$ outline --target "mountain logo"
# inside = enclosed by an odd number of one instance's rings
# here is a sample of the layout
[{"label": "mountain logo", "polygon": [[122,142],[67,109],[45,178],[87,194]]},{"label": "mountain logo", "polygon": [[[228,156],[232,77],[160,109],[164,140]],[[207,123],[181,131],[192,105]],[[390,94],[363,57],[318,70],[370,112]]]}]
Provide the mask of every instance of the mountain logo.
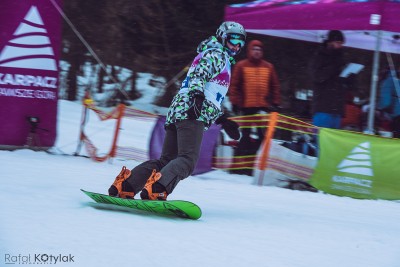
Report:
[{"label": "mountain logo", "polygon": [[373,172],[371,159],[370,146],[370,142],[365,142],[356,146],[349,154],[337,167],[338,171],[347,173],[364,175],[367,176],[373,176]]},{"label": "mountain logo", "polygon": [[24,68],[57,71],[57,65],[53,49],[44,24],[42,19],[36,6],[31,6],[25,17],[15,31],[12,39],[8,41],[8,42],[0,53],[0,67]]}]

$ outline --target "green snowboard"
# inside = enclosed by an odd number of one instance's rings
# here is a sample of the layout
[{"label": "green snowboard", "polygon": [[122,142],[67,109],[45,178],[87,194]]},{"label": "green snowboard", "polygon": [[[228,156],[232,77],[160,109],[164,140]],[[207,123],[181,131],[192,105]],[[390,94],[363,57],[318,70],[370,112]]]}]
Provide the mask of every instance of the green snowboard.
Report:
[{"label": "green snowboard", "polygon": [[114,197],[98,193],[89,192],[81,189],[81,191],[98,203],[109,204],[130,208],[137,210],[147,211],[152,213],[164,215],[169,215],[196,220],[200,218],[202,214],[201,209],[197,205],[193,203],[188,201],[176,200],[166,200],[168,201],[155,200],[126,199]]}]

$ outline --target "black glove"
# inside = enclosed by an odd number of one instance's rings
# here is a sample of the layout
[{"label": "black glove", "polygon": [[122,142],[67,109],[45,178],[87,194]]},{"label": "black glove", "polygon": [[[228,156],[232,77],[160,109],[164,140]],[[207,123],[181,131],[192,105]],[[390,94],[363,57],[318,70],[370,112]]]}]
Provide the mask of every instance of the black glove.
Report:
[{"label": "black glove", "polygon": [[187,111],[189,119],[194,120],[198,119],[201,114],[201,112],[203,104],[205,97],[203,92],[197,91],[194,93],[193,94],[193,103],[191,107]]},{"label": "black glove", "polygon": [[231,139],[238,140],[240,139],[240,135],[239,126],[236,122],[233,121],[228,119],[225,115],[222,115],[221,117],[216,120],[216,124],[220,124],[225,131]]}]

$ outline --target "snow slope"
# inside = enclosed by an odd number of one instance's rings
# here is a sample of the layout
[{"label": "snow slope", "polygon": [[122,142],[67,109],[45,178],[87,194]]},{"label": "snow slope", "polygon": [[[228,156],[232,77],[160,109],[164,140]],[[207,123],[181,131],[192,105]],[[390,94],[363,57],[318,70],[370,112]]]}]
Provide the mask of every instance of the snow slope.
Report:
[{"label": "snow slope", "polygon": [[[227,174],[222,171],[215,171],[186,179],[179,184],[169,199],[185,199],[196,203],[202,208],[203,216],[197,221],[132,212],[103,210],[95,208],[92,201],[78,189],[82,188],[91,191],[106,192],[123,165],[133,168],[139,162],[116,160],[111,163],[97,163],[87,158],[61,155],[54,155],[25,149],[12,152],[0,151],[1,172],[0,189],[0,266],[20,265],[39,263],[36,259],[46,259],[45,255],[62,256],[70,262],[55,264],[62,266],[175,266],[179,267],[216,266],[321,267],[349,266],[354,267],[400,267],[400,204],[396,202],[359,200],[316,193],[295,191],[272,187],[260,187],[252,185],[252,177]],[[82,106],[74,102],[59,101],[59,134],[56,149],[70,155],[75,151]],[[135,146],[146,147],[152,122],[143,122],[138,126],[123,125],[126,141]],[[105,152],[109,146],[113,123],[100,122],[92,124],[88,130],[96,146],[103,147]],[[95,122],[95,115],[90,120]]]}]

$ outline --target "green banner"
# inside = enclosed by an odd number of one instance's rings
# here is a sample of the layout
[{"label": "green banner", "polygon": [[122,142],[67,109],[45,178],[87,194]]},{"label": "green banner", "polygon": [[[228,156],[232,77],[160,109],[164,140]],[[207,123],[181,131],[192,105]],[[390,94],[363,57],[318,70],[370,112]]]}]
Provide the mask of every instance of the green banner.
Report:
[{"label": "green banner", "polygon": [[315,171],[310,179],[310,183],[319,190],[332,194],[357,198],[398,200],[400,197],[400,140],[396,139],[391,139],[368,135],[338,130],[324,128],[320,130],[319,136],[320,156]]}]

